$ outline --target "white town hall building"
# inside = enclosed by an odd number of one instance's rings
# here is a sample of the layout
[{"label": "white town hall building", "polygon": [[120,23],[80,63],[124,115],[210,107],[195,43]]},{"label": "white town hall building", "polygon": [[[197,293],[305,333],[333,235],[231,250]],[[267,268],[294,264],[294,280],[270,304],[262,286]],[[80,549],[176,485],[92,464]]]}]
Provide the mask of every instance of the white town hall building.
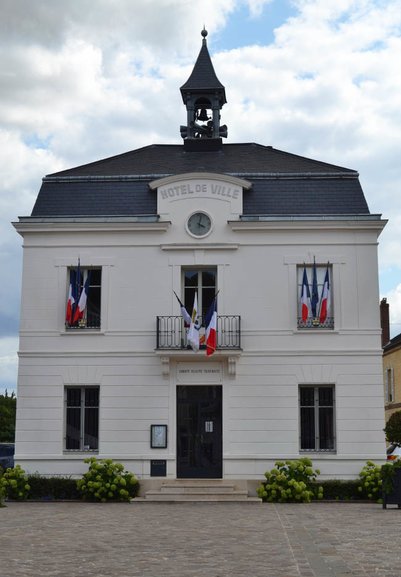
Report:
[{"label": "white town hall building", "polygon": [[[379,312],[377,241],[386,221],[369,211],[356,171],[252,143],[222,144],[228,128],[219,122],[226,91],[214,72],[203,30],[202,46],[191,76],[180,89],[188,118],[181,130],[183,144],[153,145],[44,177],[32,214],[13,224],[23,239],[23,274],[19,358],[16,460],[29,473],[78,475],[88,470],[83,460],[91,454],[120,461],[144,482],[152,477],[234,479],[256,483],[276,460],[310,456],[324,478],[354,478],[368,459],[382,460],[385,454],[381,335]],[[180,300],[191,317],[196,297],[200,325],[186,326]],[[214,301],[217,305],[217,321],[205,337]]]}]

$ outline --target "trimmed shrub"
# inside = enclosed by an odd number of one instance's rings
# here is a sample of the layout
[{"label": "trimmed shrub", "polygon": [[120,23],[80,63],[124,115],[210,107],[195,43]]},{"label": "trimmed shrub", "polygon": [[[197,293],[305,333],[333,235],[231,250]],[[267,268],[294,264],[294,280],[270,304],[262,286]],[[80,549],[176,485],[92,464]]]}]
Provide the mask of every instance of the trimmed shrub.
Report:
[{"label": "trimmed shrub", "polygon": [[82,498],[79,492],[78,492],[76,479],[61,477],[42,477],[37,474],[28,476],[28,482],[31,488],[29,499],[49,501],[52,500],[77,500]]},{"label": "trimmed shrub", "polygon": [[319,481],[319,483],[323,488],[324,498],[325,500],[346,501],[357,500],[361,499],[361,495],[358,489],[360,482],[359,480],[345,480],[332,479],[328,480]]},{"label": "trimmed shrub", "polygon": [[321,472],[312,468],[312,461],[307,457],[297,460],[277,461],[274,468],[269,472],[265,472],[266,481],[261,484],[257,491],[258,496],[266,502],[300,502],[307,503],[314,499],[323,497],[323,488],[316,485],[316,478]]},{"label": "trimmed shrub", "polygon": [[19,464],[12,468],[8,468],[3,474],[2,479],[2,483],[4,487],[6,496],[8,499],[17,500],[23,500],[27,499],[30,491],[30,487],[27,476]]},{"label": "trimmed shrub", "polygon": [[95,456],[90,458],[85,459],[85,463],[89,463],[89,471],[83,475],[82,479],[77,481],[77,488],[83,499],[105,502],[110,501],[129,501],[137,495],[139,488],[139,484],[137,478],[131,472],[125,471],[123,465],[115,462],[111,459],[98,460]]},{"label": "trimmed shrub", "polygon": [[360,494],[360,497],[376,501],[380,501],[382,491],[382,487],[381,466],[377,465],[371,461],[367,461],[366,465],[364,466],[359,475],[360,480],[359,483],[358,490]]}]

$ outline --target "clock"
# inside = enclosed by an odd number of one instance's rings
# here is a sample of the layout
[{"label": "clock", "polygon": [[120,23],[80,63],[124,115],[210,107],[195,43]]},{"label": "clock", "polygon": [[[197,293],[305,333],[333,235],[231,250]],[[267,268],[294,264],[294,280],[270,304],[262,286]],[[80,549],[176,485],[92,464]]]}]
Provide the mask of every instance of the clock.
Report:
[{"label": "clock", "polygon": [[187,229],[190,234],[197,237],[201,237],[205,236],[210,232],[212,223],[210,217],[206,213],[202,212],[196,212],[189,217],[187,223]]}]

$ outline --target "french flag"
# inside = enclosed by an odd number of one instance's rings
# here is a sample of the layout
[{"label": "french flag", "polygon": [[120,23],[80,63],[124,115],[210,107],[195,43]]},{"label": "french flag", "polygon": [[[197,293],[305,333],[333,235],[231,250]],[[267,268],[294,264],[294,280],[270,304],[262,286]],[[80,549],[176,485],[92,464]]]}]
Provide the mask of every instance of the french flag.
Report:
[{"label": "french flag", "polygon": [[206,349],[206,355],[208,356],[212,355],[215,351],[217,346],[217,297],[215,297],[212,302],[207,312],[205,319],[206,333],[205,331]]},{"label": "french flag", "polygon": [[75,294],[76,290],[76,270],[70,270],[70,280],[68,296],[66,310],[66,324],[71,326],[73,323],[74,310],[74,306],[76,302]]},{"label": "french flag", "polygon": [[301,294],[301,309],[302,322],[306,322],[307,318],[308,318],[311,306],[310,290],[307,275],[306,269],[304,266]]},{"label": "french flag", "polygon": [[327,267],[323,286],[321,299],[320,316],[320,323],[324,323],[326,321],[329,311],[330,284],[329,279],[329,268]]},{"label": "french flag", "polygon": [[74,314],[73,321],[74,324],[82,319],[85,311],[89,289],[90,283],[90,277],[89,272],[83,288]]}]

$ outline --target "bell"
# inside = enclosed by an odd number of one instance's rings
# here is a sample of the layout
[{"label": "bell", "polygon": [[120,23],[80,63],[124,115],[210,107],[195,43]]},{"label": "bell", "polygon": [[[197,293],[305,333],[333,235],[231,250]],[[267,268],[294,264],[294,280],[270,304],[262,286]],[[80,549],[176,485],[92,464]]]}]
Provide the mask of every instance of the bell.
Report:
[{"label": "bell", "polygon": [[207,112],[205,108],[201,109],[200,114],[198,114],[198,120],[202,121],[206,121],[209,120],[209,116],[208,118]]}]

